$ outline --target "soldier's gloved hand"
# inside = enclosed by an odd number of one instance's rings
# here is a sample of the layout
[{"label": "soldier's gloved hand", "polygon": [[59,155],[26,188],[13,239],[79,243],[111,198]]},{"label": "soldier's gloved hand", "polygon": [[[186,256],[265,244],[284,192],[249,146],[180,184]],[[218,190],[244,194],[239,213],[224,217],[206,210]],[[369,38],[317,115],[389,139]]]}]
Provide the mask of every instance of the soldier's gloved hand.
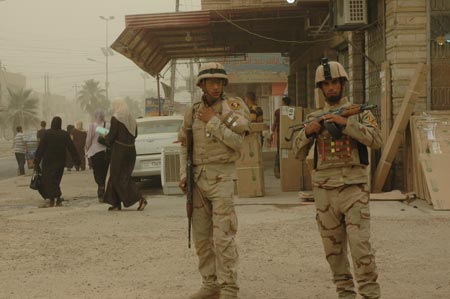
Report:
[{"label": "soldier's gloved hand", "polygon": [[179,184],[179,188],[184,192],[182,193],[186,193],[187,191],[186,181],[186,177],[182,178]]},{"label": "soldier's gloved hand", "polygon": [[307,137],[309,137],[314,134],[318,134],[320,131],[322,127],[320,123],[317,121],[313,121],[305,125],[305,133]]}]

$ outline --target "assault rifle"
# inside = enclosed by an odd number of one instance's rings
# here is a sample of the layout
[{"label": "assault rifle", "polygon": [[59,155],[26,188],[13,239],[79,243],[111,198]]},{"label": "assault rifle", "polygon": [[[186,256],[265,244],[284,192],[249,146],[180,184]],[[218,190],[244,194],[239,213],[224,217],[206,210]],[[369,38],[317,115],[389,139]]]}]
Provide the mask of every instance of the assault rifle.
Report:
[{"label": "assault rifle", "polygon": [[296,125],[289,126],[289,130],[291,130],[289,137],[285,137],[285,140],[289,142],[292,140],[294,133],[299,131],[305,127],[305,125],[314,121],[318,121],[329,130],[333,137],[339,138],[340,131],[335,124],[331,123],[324,122],[322,118],[323,116],[332,114],[347,117],[358,114],[366,110],[371,110],[377,108],[377,105],[369,104],[353,104],[346,107],[342,107],[338,109],[330,110],[327,112],[322,113],[318,115],[313,118]]},{"label": "assault rifle", "polygon": [[193,204],[193,192],[194,184],[193,161],[193,135],[192,128],[186,128],[187,144],[187,150],[186,173],[186,186],[187,194],[186,209],[188,221],[188,248],[191,248],[191,228],[192,224]]}]

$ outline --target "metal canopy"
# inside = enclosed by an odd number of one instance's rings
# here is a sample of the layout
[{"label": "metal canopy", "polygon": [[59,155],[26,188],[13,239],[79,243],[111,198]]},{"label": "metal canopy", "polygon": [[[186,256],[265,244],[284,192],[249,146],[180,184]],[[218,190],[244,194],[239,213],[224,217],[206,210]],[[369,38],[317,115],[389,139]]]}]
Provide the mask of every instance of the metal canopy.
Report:
[{"label": "metal canopy", "polygon": [[175,13],[129,15],[125,17],[126,27],[110,47],[135,62],[142,70],[156,77],[171,59],[180,59],[237,56],[247,53],[263,53],[273,52],[288,53],[295,48],[299,47],[301,43],[293,43],[288,41],[306,42],[306,46],[310,46],[314,39],[310,37],[307,32],[310,28],[306,19],[312,16],[323,15],[328,12],[328,3],[305,2],[300,6],[291,6],[217,10],[209,10]]}]

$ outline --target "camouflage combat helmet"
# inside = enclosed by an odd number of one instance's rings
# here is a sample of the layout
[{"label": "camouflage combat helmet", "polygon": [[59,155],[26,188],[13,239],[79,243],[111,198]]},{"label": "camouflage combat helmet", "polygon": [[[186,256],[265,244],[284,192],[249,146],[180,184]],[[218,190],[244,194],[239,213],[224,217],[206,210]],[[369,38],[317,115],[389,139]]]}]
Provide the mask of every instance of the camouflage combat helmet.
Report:
[{"label": "camouflage combat helmet", "polygon": [[321,63],[322,64],[318,66],[316,70],[315,79],[315,83],[316,87],[320,87],[320,83],[326,80],[329,80],[337,78],[341,78],[345,80],[346,81],[348,81],[348,75],[344,68],[339,62],[335,61],[328,61],[328,58],[322,58]]},{"label": "camouflage combat helmet", "polygon": [[203,79],[212,78],[217,78],[224,79],[225,83],[224,85],[228,85],[228,77],[226,72],[222,64],[213,62],[209,62],[211,63],[206,63],[201,66],[197,77],[197,81],[196,83],[198,87],[200,83]]}]

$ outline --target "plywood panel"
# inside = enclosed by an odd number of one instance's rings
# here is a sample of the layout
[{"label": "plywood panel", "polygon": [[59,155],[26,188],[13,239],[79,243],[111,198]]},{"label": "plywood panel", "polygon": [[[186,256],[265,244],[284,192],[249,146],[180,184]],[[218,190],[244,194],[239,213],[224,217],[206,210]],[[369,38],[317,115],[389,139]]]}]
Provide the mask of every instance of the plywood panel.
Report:
[{"label": "plywood panel", "polygon": [[375,173],[373,189],[374,192],[381,192],[385,182],[392,163],[397,153],[407,125],[414,108],[415,103],[419,95],[425,86],[427,67],[424,63],[419,63],[415,71],[399,111],[394,123],[392,130],[388,137],[387,142],[383,150],[381,158]]}]

